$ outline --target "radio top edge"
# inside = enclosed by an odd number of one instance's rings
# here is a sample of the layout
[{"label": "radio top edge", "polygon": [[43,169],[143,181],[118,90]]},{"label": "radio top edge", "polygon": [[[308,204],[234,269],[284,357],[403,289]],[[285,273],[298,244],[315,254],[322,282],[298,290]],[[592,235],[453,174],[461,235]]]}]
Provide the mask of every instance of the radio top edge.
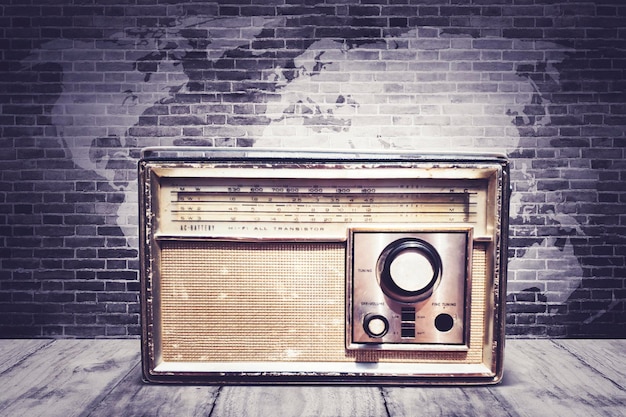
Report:
[{"label": "radio top edge", "polygon": [[253,159],[307,161],[315,160],[334,161],[392,161],[397,160],[404,161],[411,160],[428,162],[429,161],[456,161],[471,160],[475,162],[480,161],[492,161],[504,162],[508,160],[505,154],[492,152],[466,152],[436,151],[422,152],[415,150],[384,149],[380,150],[343,149],[339,150],[308,148],[301,149],[285,148],[218,147],[217,147],[154,146],[141,149],[141,160],[148,161],[186,160],[188,161]]}]

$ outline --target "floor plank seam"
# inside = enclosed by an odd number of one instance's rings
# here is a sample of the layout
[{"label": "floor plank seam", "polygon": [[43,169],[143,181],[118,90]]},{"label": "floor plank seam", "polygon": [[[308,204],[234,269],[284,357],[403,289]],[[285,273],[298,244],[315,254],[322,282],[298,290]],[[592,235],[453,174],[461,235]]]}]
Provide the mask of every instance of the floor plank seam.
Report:
[{"label": "floor plank seam", "polygon": [[494,400],[494,401],[498,403],[506,413],[506,417],[515,417],[519,414],[512,414],[509,410],[513,410],[513,406],[502,396],[497,394],[499,385],[494,386],[496,387],[486,387],[488,392]]},{"label": "floor plank seam", "polygon": [[611,383],[617,388],[622,391],[626,391],[626,387],[614,380],[608,376],[603,372],[597,368],[593,366],[587,362],[577,353],[571,350],[565,345],[557,341],[559,340],[551,340],[551,343],[562,349],[577,360],[581,364],[588,369],[592,371]]},{"label": "floor plank seam", "polygon": [[207,417],[213,417],[213,414],[216,407],[221,393],[223,388],[223,386],[219,386],[217,390],[215,392],[213,398],[213,402],[211,406],[211,408]]},{"label": "floor plank seam", "polygon": [[389,409],[389,407],[387,399],[387,395],[384,387],[379,387],[380,394],[382,398],[383,402],[383,404],[386,414],[387,417],[392,417],[392,415]]},{"label": "floor plank seam", "polygon": [[0,377],[1,377],[15,369],[20,367],[27,359],[36,354],[55,343],[56,340],[52,339],[46,343],[38,347],[28,354],[23,357],[13,364],[4,370],[0,372]]},{"label": "floor plank seam", "polygon": [[[31,352],[21,358],[6,369],[0,373],[0,378],[17,368],[18,372],[22,364],[30,358],[51,345],[56,341],[52,339],[49,342],[37,347]],[[20,398],[17,398],[6,400],[0,396],[0,415],[4,415],[4,411],[8,409],[13,405],[20,402]]]},{"label": "floor plank seam", "polygon": [[80,415],[80,417],[87,417],[91,416],[93,412],[97,409],[102,401],[103,401],[134,372],[137,367],[141,366],[141,361],[139,361],[133,366],[131,366],[129,371],[125,373],[107,387],[107,389],[104,389],[100,395],[95,398],[90,404],[86,406],[84,411]]}]

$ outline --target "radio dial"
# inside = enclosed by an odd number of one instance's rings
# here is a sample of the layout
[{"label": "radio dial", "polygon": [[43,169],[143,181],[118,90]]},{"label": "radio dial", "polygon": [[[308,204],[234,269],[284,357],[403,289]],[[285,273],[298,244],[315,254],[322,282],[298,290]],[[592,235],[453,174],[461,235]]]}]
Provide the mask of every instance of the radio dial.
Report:
[{"label": "radio dial", "polygon": [[379,278],[381,288],[386,295],[397,301],[408,303],[419,301],[431,295],[434,288],[441,274],[441,260],[435,248],[427,242],[416,238],[404,238],[393,242],[385,248],[380,257],[378,263]]},{"label": "radio dial", "polygon": [[379,338],[384,336],[388,331],[389,327],[389,323],[387,319],[383,316],[378,314],[368,314],[365,318],[363,322],[364,329],[367,334],[373,338]]}]

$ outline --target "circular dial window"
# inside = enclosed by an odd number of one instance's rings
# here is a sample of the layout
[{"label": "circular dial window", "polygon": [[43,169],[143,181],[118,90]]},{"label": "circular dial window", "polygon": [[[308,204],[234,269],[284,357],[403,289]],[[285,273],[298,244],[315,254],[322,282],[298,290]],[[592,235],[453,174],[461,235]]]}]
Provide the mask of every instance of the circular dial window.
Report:
[{"label": "circular dial window", "polygon": [[419,301],[431,295],[434,288],[441,274],[441,260],[435,248],[427,242],[416,238],[404,238],[395,241],[388,245],[382,253],[378,262],[379,279],[382,290],[388,296],[397,301],[409,303]]}]

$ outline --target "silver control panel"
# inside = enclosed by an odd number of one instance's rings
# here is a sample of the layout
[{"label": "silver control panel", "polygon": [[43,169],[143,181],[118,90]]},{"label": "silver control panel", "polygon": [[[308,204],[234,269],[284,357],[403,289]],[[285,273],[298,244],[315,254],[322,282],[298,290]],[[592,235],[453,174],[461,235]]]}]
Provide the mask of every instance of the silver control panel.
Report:
[{"label": "silver control panel", "polygon": [[469,327],[466,322],[466,309],[471,282],[468,267],[471,263],[472,229],[468,228],[426,231],[396,231],[359,229],[351,231],[351,284],[348,289],[349,302],[347,338],[349,349],[416,349],[416,345],[429,345],[435,349],[447,344],[451,350],[467,349]]}]

